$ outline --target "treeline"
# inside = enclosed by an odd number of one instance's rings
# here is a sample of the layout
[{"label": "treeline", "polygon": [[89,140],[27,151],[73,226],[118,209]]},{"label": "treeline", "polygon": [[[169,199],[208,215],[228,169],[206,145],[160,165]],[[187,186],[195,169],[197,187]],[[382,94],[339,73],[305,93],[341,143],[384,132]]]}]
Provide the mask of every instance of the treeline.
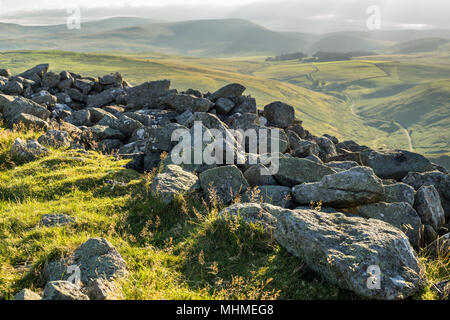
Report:
[{"label": "treeline", "polygon": [[270,57],[265,60],[267,61],[283,61],[301,59],[302,59],[308,56],[307,55],[301,52],[295,52],[297,53],[283,54],[274,57]]},{"label": "treeline", "polygon": [[298,60],[304,63],[317,62],[340,61],[350,60],[355,57],[364,56],[370,56],[377,55],[377,53],[369,51],[342,52],[327,52],[319,51],[314,54],[310,57],[303,53],[299,52],[288,54],[283,54],[278,56],[272,57],[267,58],[266,61],[270,62],[271,61],[277,61]]}]

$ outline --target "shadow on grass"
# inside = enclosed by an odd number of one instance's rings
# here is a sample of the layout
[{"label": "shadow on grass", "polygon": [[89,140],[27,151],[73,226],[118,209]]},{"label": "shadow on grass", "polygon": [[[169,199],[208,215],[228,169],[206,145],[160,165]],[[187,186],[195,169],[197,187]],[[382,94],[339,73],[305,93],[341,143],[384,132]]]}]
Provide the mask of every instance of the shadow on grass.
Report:
[{"label": "shadow on grass", "polygon": [[250,225],[237,219],[224,220],[219,218],[205,223],[204,229],[189,243],[187,247],[179,250],[179,254],[184,255],[186,259],[182,269],[187,281],[194,289],[205,287],[210,291],[225,299],[349,299],[351,295],[319,279],[312,273],[307,270],[300,260],[278,246],[272,235],[266,232],[258,225]]}]

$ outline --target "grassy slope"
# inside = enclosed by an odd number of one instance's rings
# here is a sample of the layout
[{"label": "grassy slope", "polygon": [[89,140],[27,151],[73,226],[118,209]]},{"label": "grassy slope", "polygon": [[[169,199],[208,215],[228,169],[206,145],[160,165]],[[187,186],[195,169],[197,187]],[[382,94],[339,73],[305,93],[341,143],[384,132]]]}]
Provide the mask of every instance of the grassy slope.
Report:
[{"label": "grassy slope", "polygon": [[[379,56],[374,60],[358,60],[309,64],[300,64],[295,61],[264,64],[256,71],[255,75],[289,82],[300,86],[304,86],[330,94],[336,93],[350,95],[355,103],[355,110],[365,121],[344,122],[362,132],[362,136],[359,141],[373,147],[384,146],[407,149],[408,145],[406,135],[394,122],[399,123],[408,130],[412,131],[412,139],[415,150],[433,158],[442,164],[450,165],[446,160],[438,157],[450,155],[449,118],[448,112],[450,68],[447,51],[440,54],[397,55],[387,56]],[[315,88],[311,86],[311,78],[320,82]],[[344,115],[350,111],[342,109]]]},{"label": "grassy slope", "polygon": [[[130,276],[121,282],[125,299],[353,299],[358,298],[323,281],[307,270],[302,262],[288,253],[257,225],[248,225],[239,220],[222,220],[217,217],[218,208],[209,208],[195,197],[188,198],[179,196],[174,204],[167,206],[161,204],[149,194],[149,187],[154,173],[142,175],[122,167],[125,162],[94,152],[85,153],[63,149],[52,150],[49,156],[24,165],[14,164],[9,156],[9,150],[15,137],[28,138],[38,137],[38,132],[19,133],[4,130],[0,132],[0,298],[8,299],[23,288],[29,288],[41,292],[40,272],[46,262],[71,253],[78,246],[91,237],[105,237],[115,245],[129,266]],[[449,260],[430,261],[423,258],[431,284],[450,277]],[[76,222],[71,225],[47,228],[38,224],[42,216],[50,213],[63,213],[75,218]],[[419,299],[435,299],[435,295],[427,287],[413,298]]]},{"label": "grassy slope", "polygon": [[[17,167],[7,156],[14,137],[30,138],[37,137],[37,133],[24,133],[1,131],[0,136],[0,155],[1,159],[0,178],[0,297],[9,298],[26,286],[41,291],[39,274],[45,262],[70,253],[79,245],[91,237],[105,237],[113,243],[123,256],[130,269],[130,277],[122,283],[126,299],[272,299],[277,298],[298,299],[351,298],[353,296],[319,280],[306,270],[300,261],[279,247],[270,235],[264,234],[260,226],[245,224],[238,220],[223,221],[217,218],[217,209],[210,209],[194,198],[188,199],[180,197],[174,205],[164,206],[148,193],[153,174],[142,175],[122,167],[125,161],[116,161],[111,157],[92,152],[88,154],[67,150],[53,150],[48,157]],[[76,223],[68,226],[47,228],[38,224],[43,214],[64,213],[76,218]]]},{"label": "grassy slope", "polygon": [[146,81],[166,78],[172,80],[172,87],[181,90],[189,88],[199,89],[203,91],[213,91],[230,82],[239,82],[247,87],[246,93],[255,97],[260,107],[273,101],[280,100],[290,103],[296,107],[297,117],[303,120],[306,127],[315,134],[331,133],[340,138],[351,138],[359,141],[365,136],[369,142],[377,136],[369,130],[363,133],[360,121],[346,111],[346,103],[332,96],[317,92],[289,83],[260,77],[251,74],[261,66],[260,58],[248,61],[242,61],[238,59],[226,59],[184,58],[158,54],[152,55],[144,55],[120,56],[101,54],[82,54],[69,52],[51,51],[20,51],[13,52],[0,53],[0,65],[8,66],[14,74],[36,64],[46,61],[51,62],[51,69],[56,71],[63,70],[73,71],[85,75],[97,76],[116,71],[120,72],[133,84],[138,84]]}]

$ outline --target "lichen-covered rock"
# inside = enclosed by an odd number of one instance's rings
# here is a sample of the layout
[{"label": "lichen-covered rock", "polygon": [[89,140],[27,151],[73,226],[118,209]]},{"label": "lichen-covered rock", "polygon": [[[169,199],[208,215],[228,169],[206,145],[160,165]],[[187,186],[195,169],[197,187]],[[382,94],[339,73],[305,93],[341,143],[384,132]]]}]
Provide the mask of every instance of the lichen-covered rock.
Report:
[{"label": "lichen-covered rock", "polygon": [[280,158],[279,161],[279,167],[278,172],[274,173],[274,177],[278,182],[278,183],[284,186],[292,187],[299,184],[303,183],[314,182],[320,181],[323,177],[327,175],[333,174],[336,172],[325,165],[316,163],[312,161],[306,159],[294,158]]},{"label": "lichen-covered rock", "polygon": [[427,224],[432,226],[436,232],[439,232],[440,228],[444,226],[445,222],[445,214],[441,204],[440,198],[438,193],[434,186],[430,185],[420,187],[416,194],[414,206],[421,219],[423,224]]},{"label": "lichen-covered rock", "polygon": [[238,203],[230,206],[222,210],[218,215],[225,218],[227,217],[236,216],[242,218],[245,222],[250,223],[257,223],[262,225],[265,229],[270,230],[275,228],[277,223],[277,219],[273,215],[269,213],[264,209],[262,204],[252,203]]},{"label": "lichen-covered rock", "polygon": [[417,191],[421,186],[426,185],[433,185],[439,193],[442,205],[445,212],[446,219],[450,219],[450,175],[437,171],[423,173],[411,172],[401,181],[411,186]]},{"label": "lichen-covered rock", "polygon": [[138,86],[132,87],[126,89],[126,98],[125,98],[127,106],[131,109],[143,109],[148,108],[153,109],[157,108],[159,104],[160,98],[168,94],[170,86],[170,80],[162,80],[160,81],[146,82]]},{"label": "lichen-covered rock", "polygon": [[446,257],[450,254],[450,233],[447,233],[437,239],[425,248],[425,253],[433,258]]},{"label": "lichen-covered rock", "polygon": [[23,163],[33,161],[38,158],[45,156],[49,154],[49,150],[41,145],[36,140],[32,140],[24,141],[19,138],[17,138],[14,142],[11,148],[10,152],[13,160]]},{"label": "lichen-covered rock", "polygon": [[245,202],[266,203],[285,208],[292,208],[294,205],[291,194],[291,188],[285,187],[284,186],[270,185],[265,186],[263,185],[247,190],[242,196],[241,201]]},{"label": "lichen-covered rock", "polygon": [[51,281],[46,284],[44,289],[43,296],[42,300],[89,300],[89,297],[82,292],[81,288],[68,281]]},{"label": "lichen-covered rock", "polygon": [[223,204],[228,204],[240,193],[248,188],[249,184],[240,170],[234,165],[229,165],[206,170],[199,175],[200,183],[202,189],[208,201]]},{"label": "lichen-covered rock", "polygon": [[12,128],[16,127],[18,128],[22,127],[37,130],[35,129],[47,130],[49,126],[48,122],[45,121],[35,116],[29,114],[23,113],[19,114],[9,121],[8,126]]},{"label": "lichen-covered rock", "polygon": [[46,227],[61,226],[69,224],[75,222],[74,218],[64,214],[46,214],[42,216],[40,223],[44,226]]},{"label": "lichen-covered rock", "polygon": [[356,167],[349,170],[324,176],[320,182],[300,184],[294,187],[292,193],[295,201],[301,204],[309,205],[311,201],[317,202],[322,201],[323,204],[339,208],[347,208],[365,204],[375,203],[381,200],[384,194],[384,189],[381,180],[375,176],[372,169],[367,167]]},{"label": "lichen-covered rock", "polygon": [[[299,258],[311,269],[328,281],[344,289],[352,291],[361,296],[376,299],[404,299],[416,293],[425,283],[424,271],[418,258],[404,233],[398,229],[380,220],[360,218],[340,213],[333,214],[320,212],[315,210],[285,210],[277,215],[278,224],[275,230],[275,238],[280,245]],[[379,274],[380,278],[378,282],[370,273],[373,268],[379,268]]]},{"label": "lichen-covered rock", "polygon": [[157,174],[152,182],[150,190],[152,195],[159,198],[161,202],[168,204],[173,201],[174,197],[178,194],[190,193],[198,189],[199,189],[198,177],[191,173],[183,170],[180,166],[174,165],[167,165],[162,172]]},{"label": "lichen-covered rock", "polygon": [[111,128],[121,131],[125,136],[130,136],[137,130],[144,128],[144,125],[142,124],[138,121],[131,118],[123,114],[116,121],[112,123]]},{"label": "lichen-covered rock", "polygon": [[359,215],[366,218],[382,220],[402,230],[410,240],[411,244],[415,249],[419,248],[422,230],[422,225],[420,217],[414,209],[407,203],[402,202],[398,203],[384,203],[379,203],[366,205],[359,207],[358,212]]},{"label": "lichen-covered rock", "polygon": [[256,165],[251,165],[246,171],[245,169],[244,175],[250,186],[254,187],[255,186],[273,185],[277,185],[277,181],[274,178],[270,173],[268,169],[264,165],[260,164],[254,164]]},{"label": "lichen-covered rock", "polygon": [[120,89],[115,88],[111,88],[95,95],[89,95],[87,98],[87,107],[101,108],[115,101],[117,96],[123,91]]},{"label": "lichen-covered rock", "polygon": [[21,113],[25,114],[29,114],[39,118],[43,120],[47,120],[51,116],[51,112],[44,107],[38,104],[31,100],[27,99],[23,97],[16,97],[12,102],[8,103],[4,109],[4,116],[8,121],[11,120]]},{"label": "lichen-covered rock", "polygon": [[372,168],[377,176],[383,179],[392,179],[401,180],[410,172],[425,172],[433,170],[433,167],[430,161],[422,155],[403,150],[387,151],[377,151],[368,149],[361,152],[360,154],[363,165],[367,166]]},{"label": "lichen-covered rock", "polygon": [[402,183],[396,183],[392,184],[386,185],[384,187],[385,193],[382,201],[390,203],[397,202],[405,202],[413,206],[415,197],[415,190],[410,186],[406,184]]},{"label": "lichen-covered rock", "polygon": [[45,134],[41,135],[38,139],[38,142],[42,145],[43,145],[55,148],[59,148],[70,147],[71,143],[73,142],[71,138],[66,131],[52,130],[48,130]]},{"label": "lichen-covered rock", "polygon": [[318,144],[319,148],[319,156],[324,162],[328,159],[337,155],[336,149],[335,145],[331,140],[324,136],[320,137],[317,137],[313,140]]},{"label": "lichen-covered rock", "polygon": [[295,112],[294,108],[290,105],[277,101],[265,106],[264,109],[264,115],[272,126],[280,128],[286,128],[290,126],[294,122],[295,118]]},{"label": "lichen-covered rock", "polygon": [[69,266],[77,266],[80,270],[81,282],[87,286],[92,281],[99,278],[110,280],[123,277],[128,275],[127,267],[125,262],[121,256],[113,246],[105,238],[91,238],[77,248],[73,254],[65,258],[48,263],[44,268],[43,273],[43,277],[46,282],[61,280],[68,280],[71,274],[67,272]]},{"label": "lichen-covered rock", "polygon": [[86,293],[89,296],[90,300],[118,300],[124,297],[122,295],[117,285],[113,282],[102,279],[96,279],[91,281],[87,288]]},{"label": "lichen-covered rock", "polygon": [[326,165],[331,168],[337,172],[341,171],[345,171],[358,166],[360,165],[357,162],[353,161],[333,161],[331,162],[327,162]]},{"label": "lichen-covered rock", "polygon": [[231,83],[221,88],[212,94],[210,95],[209,99],[214,102],[218,100],[220,98],[237,98],[242,95],[242,94],[246,89],[245,87],[237,83]]},{"label": "lichen-covered rock", "polygon": [[216,101],[215,105],[215,109],[216,109],[218,114],[222,114],[225,115],[231,112],[235,106],[235,103],[231,100],[227,98],[220,98]]},{"label": "lichen-covered rock", "polygon": [[57,97],[51,94],[48,91],[42,90],[41,91],[32,95],[31,95],[30,99],[35,102],[43,106],[54,106],[57,102]]},{"label": "lichen-covered rock", "polygon": [[41,296],[38,294],[28,289],[24,289],[22,290],[14,296],[13,300],[41,300]]},{"label": "lichen-covered rock", "polygon": [[191,95],[183,94],[173,94],[162,98],[161,103],[162,106],[165,106],[174,110],[181,114],[186,111],[197,112],[208,112],[212,108],[213,104],[210,100],[203,98],[199,98],[195,96]]}]

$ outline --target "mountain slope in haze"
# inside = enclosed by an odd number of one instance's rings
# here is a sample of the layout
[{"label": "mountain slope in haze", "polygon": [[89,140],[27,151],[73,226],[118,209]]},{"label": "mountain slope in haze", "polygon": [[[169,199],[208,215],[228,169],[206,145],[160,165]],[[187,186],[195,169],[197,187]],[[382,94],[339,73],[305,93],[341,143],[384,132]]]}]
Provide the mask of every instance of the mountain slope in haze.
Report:
[{"label": "mountain slope in haze", "polygon": [[366,51],[370,51],[379,50],[387,46],[388,44],[380,40],[375,40],[345,33],[337,33],[324,36],[319,40],[314,43],[308,48],[308,52],[312,54],[319,51],[326,52],[343,52]]},{"label": "mountain slope in haze", "polygon": [[400,54],[410,54],[428,52],[437,51],[445,45],[450,43],[450,39],[440,38],[426,38],[422,39],[419,39],[401,43],[395,45],[387,49],[385,53]]},{"label": "mountain slope in haze", "polygon": [[345,52],[364,51],[380,51],[401,42],[431,37],[450,38],[450,30],[400,31],[343,32],[320,35],[297,32],[283,32],[273,31],[252,22],[241,19],[198,20],[164,23],[157,23],[148,19],[128,17],[116,17],[97,21],[83,22],[79,30],[69,30],[65,24],[46,26],[28,26],[0,23],[0,51],[13,50],[46,50],[50,49],[83,52],[104,52],[108,51],[141,52],[156,51],[170,54],[208,57],[217,56],[230,56],[275,55],[303,51],[312,54],[318,51]]},{"label": "mountain slope in haze", "polygon": [[57,49],[84,52],[122,50],[127,51],[158,51],[185,55],[208,56],[270,54],[303,50],[312,36],[300,33],[285,32],[275,32],[248,21],[239,19],[211,20],[200,20],[170,23],[157,23],[145,24],[143,20],[139,20],[135,23],[129,18],[122,18],[126,23],[118,21],[107,20],[87,23],[83,23],[80,30],[68,30],[65,25],[34,27],[26,27],[15,25],[5,25],[5,28],[0,29],[0,50],[31,49]]}]

